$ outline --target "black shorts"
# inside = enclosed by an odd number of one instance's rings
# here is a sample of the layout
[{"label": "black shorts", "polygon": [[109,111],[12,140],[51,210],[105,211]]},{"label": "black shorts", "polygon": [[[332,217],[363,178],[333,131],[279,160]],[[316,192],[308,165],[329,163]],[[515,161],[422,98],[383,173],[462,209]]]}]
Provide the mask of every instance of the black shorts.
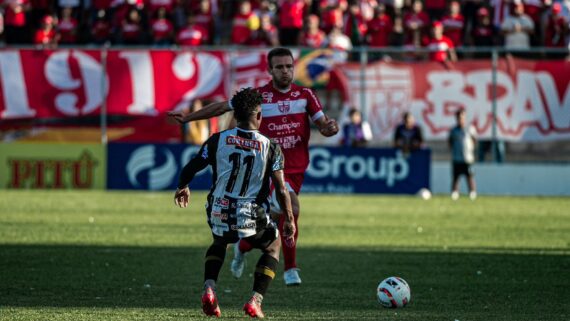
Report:
[{"label": "black shorts", "polygon": [[459,176],[464,175],[468,177],[470,177],[474,175],[471,165],[472,164],[464,163],[455,163],[454,161],[453,166],[453,180],[455,180],[459,178]]},{"label": "black shorts", "polygon": [[[279,237],[278,231],[275,224],[268,224],[268,226],[256,234],[243,239],[255,248],[262,249],[269,247],[269,245]],[[223,236],[219,236],[215,234],[211,234],[217,243],[226,243],[224,244],[236,243],[240,240],[237,234],[226,234]]]}]

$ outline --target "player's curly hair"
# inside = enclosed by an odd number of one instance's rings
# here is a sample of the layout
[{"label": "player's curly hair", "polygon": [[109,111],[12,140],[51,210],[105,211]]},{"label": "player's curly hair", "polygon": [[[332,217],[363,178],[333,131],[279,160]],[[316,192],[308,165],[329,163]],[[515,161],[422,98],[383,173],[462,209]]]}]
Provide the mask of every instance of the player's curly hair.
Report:
[{"label": "player's curly hair", "polygon": [[262,102],[262,95],[256,90],[252,88],[248,87],[243,89],[238,92],[232,97],[231,102],[234,112],[234,116],[237,121],[247,121],[250,119],[251,115],[255,114],[256,109]]}]

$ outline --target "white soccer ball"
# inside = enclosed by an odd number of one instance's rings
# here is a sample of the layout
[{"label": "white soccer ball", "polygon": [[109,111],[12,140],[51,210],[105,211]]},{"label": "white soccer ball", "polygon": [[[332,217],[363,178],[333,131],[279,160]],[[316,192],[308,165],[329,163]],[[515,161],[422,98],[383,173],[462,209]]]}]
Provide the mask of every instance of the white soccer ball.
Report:
[{"label": "white soccer ball", "polygon": [[432,195],[429,189],[425,188],[423,188],[419,190],[417,194],[419,197],[425,200],[427,200],[431,199]]},{"label": "white soccer ball", "polygon": [[411,298],[411,291],[409,286],[405,280],[399,277],[389,277],[384,280],[378,285],[377,290],[377,298],[379,302],[383,307],[390,308],[401,308],[405,306],[410,302]]}]

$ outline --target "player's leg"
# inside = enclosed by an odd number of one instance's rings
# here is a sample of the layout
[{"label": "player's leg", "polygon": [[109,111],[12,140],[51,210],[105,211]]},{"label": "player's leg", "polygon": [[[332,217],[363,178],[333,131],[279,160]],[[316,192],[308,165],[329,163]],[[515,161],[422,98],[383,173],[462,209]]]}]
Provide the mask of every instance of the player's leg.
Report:
[{"label": "player's leg", "polygon": [[219,317],[221,313],[216,294],[216,283],[225,257],[228,241],[221,237],[213,234],[214,239],[207,251],[205,257],[204,282],[204,291],[202,297],[202,307],[203,311],[206,315]]},{"label": "player's leg", "polygon": [[257,240],[259,245],[262,247],[262,255],[257,263],[254,275],[254,280],[252,296],[244,306],[243,309],[248,316],[262,318],[264,317],[261,307],[262,302],[268,288],[275,275],[278,264],[281,242],[275,227],[272,227],[265,230],[261,238]]},{"label": "player's leg", "polygon": [[459,199],[459,186],[460,168],[460,164],[453,162],[452,165],[452,178],[451,197],[454,201],[455,200]]},{"label": "player's leg", "polygon": [[469,196],[471,200],[475,200],[477,197],[476,186],[473,169],[472,168],[470,164],[466,164],[465,174],[466,174],[469,192]]},{"label": "player's leg", "polygon": [[296,227],[293,242],[284,237],[283,230],[285,219],[284,215],[279,215],[279,229],[284,260],[284,278],[286,285],[292,286],[293,285],[301,285],[301,280],[298,271],[296,259],[296,249],[299,230],[298,221],[300,210],[300,204],[298,196],[294,191],[290,191],[290,198]]}]

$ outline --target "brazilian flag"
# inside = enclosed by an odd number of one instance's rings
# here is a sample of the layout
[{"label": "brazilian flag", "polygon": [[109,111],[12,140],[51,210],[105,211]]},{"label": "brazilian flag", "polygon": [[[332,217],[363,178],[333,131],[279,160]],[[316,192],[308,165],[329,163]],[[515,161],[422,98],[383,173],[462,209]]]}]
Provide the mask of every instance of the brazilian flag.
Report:
[{"label": "brazilian flag", "polygon": [[298,85],[315,89],[325,88],[329,82],[330,76],[330,72],[333,68],[335,63],[334,51],[330,49],[317,49],[315,50],[307,50],[301,51],[300,57],[297,60],[295,68],[295,83]]}]

